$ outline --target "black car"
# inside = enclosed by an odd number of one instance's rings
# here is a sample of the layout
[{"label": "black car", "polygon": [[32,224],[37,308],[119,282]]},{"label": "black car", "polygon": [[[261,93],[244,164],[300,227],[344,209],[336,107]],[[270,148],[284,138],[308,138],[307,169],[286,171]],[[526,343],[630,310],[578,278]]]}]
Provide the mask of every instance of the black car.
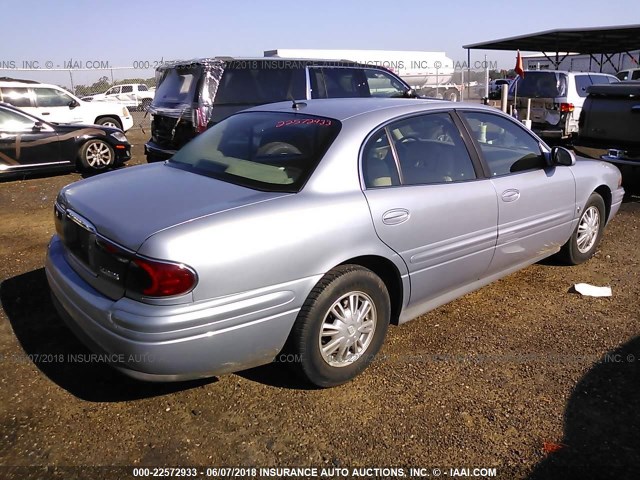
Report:
[{"label": "black car", "polygon": [[40,170],[73,170],[79,168],[85,170],[103,170],[123,163],[131,158],[131,146],[122,131],[116,128],[94,125],[60,124],[47,122],[4,103],[0,103],[0,178],[18,173]]},{"label": "black car", "polygon": [[161,161],[171,157],[176,151],[201,132],[238,111],[259,105],[287,100],[302,100],[320,98],[387,97],[417,97],[410,86],[392,72],[380,66],[361,64],[345,60],[315,60],[272,57],[264,58],[241,58],[218,57],[168,63],[156,68],[157,89],[149,111],[152,115],[151,138],[144,146],[148,162]]}]

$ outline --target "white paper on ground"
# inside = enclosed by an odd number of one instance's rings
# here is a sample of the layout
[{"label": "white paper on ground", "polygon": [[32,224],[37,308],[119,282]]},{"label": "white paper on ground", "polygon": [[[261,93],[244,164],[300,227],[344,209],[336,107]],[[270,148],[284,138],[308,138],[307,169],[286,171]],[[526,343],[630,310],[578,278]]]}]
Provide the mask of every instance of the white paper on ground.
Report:
[{"label": "white paper on ground", "polygon": [[585,296],[602,297],[608,297],[612,296],[612,292],[611,287],[599,287],[595,286],[585,283],[579,283],[574,285],[575,291]]}]

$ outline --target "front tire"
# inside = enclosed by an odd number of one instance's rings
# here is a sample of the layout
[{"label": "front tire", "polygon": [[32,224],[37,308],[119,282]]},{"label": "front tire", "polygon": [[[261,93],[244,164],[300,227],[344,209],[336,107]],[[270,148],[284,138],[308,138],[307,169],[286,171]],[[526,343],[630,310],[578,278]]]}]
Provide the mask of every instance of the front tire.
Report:
[{"label": "front tire", "polygon": [[98,125],[122,129],[122,125],[119,120],[113,117],[102,117],[96,121],[97,126]]},{"label": "front tire", "polygon": [[390,301],[387,289],[383,281],[370,270],[356,265],[341,265],[328,272],[313,289],[302,307],[289,338],[288,345],[297,359],[291,366],[305,379],[317,387],[330,387],[342,384],[354,378],[368,366],[381,348],[390,321]]},{"label": "front tire", "polygon": [[581,215],[577,225],[572,235],[565,245],[561,248],[560,255],[563,261],[571,265],[576,265],[584,262],[591,258],[599,245],[606,220],[606,213],[604,201],[600,195],[594,192],[589,198]]},{"label": "front tire", "polygon": [[98,171],[106,169],[114,165],[115,161],[114,151],[109,144],[102,140],[97,139],[93,139],[86,142],[83,146],[80,152],[80,158],[83,169]]}]

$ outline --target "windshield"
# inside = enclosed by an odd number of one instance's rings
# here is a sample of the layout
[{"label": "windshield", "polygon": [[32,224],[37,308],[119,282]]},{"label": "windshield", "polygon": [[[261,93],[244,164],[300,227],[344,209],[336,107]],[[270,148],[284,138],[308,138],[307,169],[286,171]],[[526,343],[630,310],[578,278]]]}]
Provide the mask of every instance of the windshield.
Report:
[{"label": "windshield", "polygon": [[567,78],[566,74],[552,71],[527,71],[523,78],[517,77],[511,85],[509,92],[509,97],[515,94],[519,97],[540,98],[552,98],[563,97],[567,95]]},{"label": "windshield", "polygon": [[202,76],[203,72],[202,66],[195,64],[174,68],[170,68],[164,71],[160,79],[154,98],[154,106],[158,107],[173,108],[183,105],[191,105],[197,101],[197,86]]},{"label": "windshield", "polygon": [[295,113],[257,112],[248,112],[235,115],[215,125],[189,143],[175,154],[170,161],[170,165],[233,183],[264,191],[298,192],[309,178],[320,160],[339,132],[341,125],[337,120]]}]

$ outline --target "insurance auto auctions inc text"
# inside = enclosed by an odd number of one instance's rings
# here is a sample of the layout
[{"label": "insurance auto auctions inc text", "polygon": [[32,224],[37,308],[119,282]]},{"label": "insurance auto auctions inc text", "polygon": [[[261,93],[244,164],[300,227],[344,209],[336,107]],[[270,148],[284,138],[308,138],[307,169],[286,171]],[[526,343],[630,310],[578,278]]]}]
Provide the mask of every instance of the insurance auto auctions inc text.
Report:
[{"label": "insurance auto auctions inc text", "polygon": [[393,467],[327,467],[323,468],[311,467],[299,467],[295,468],[279,467],[254,468],[253,475],[264,478],[275,477],[281,478],[288,477],[303,477],[310,478],[314,477],[341,478],[435,478],[443,477],[456,478],[472,477],[479,478],[491,478],[497,476],[497,468],[475,467],[445,468]]}]

